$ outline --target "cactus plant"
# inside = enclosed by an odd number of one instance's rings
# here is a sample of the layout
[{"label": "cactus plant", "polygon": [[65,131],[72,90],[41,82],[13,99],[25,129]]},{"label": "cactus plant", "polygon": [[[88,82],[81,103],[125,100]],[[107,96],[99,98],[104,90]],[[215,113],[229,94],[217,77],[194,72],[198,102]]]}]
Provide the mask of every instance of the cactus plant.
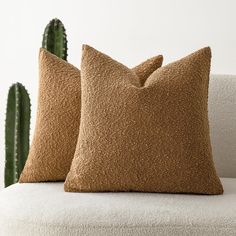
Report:
[{"label": "cactus plant", "polygon": [[5,137],[6,152],[5,173],[5,187],[18,182],[19,177],[26,161],[29,149],[29,140],[30,118],[30,99],[28,93],[23,85],[19,83],[16,83],[11,86],[8,93],[7,108],[6,118]]},{"label": "cactus plant", "polygon": [[[5,169],[5,187],[6,187],[17,182],[22,171],[29,152],[29,139],[30,117],[30,99],[28,94],[24,86],[20,83],[16,83],[11,86],[9,90],[8,96],[7,107],[6,122],[5,133],[6,156]],[[49,22],[45,29],[43,36],[42,47],[48,50],[48,51],[65,60],[67,60],[67,38],[64,26],[61,21],[55,18]]]},{"label": "cactus plant", "polygon": [[50,52],[63,59],[63,60],[67,60],[67,38],[64,26],[60,20],[56,18],[52,20],[51,20],[47,26],[46,27],[43,36],[42,47],[46,49]]}]

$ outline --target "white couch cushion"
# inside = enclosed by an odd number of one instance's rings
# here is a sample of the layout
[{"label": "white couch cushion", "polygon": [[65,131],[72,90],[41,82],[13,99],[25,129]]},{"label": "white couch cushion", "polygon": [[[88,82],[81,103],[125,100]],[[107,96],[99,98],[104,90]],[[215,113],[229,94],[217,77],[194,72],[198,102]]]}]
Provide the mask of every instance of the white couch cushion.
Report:
[{"label": "white couch cushion", "polygon": [[224,75],[212,75],[210,80],[209,93],[209,114],[211,137],[213,151],[213,155],[216,167],[218,174],[222,177],[236,177],[236,76]]},{"label": "white couch cushion", "polygon": [[188,235],[236,235],[236,179],[230,178],[221,179],[225,189],[224,195],[212,196],[200,195],[168,194],[146,193],[67,193],[63,191],[63,183],[15,184],[5,189],[0,192],[0,235],[6,236],[49,235],[95,235],[93,236],[106,235],[146,235],[150,236],[155,235],[181,236]]}]

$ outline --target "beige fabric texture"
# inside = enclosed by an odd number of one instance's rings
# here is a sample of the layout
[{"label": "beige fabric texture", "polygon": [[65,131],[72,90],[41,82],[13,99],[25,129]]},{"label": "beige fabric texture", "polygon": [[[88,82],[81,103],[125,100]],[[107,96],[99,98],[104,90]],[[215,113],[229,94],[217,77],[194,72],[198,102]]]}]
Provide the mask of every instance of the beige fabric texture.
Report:
[{"label": "beige fabric texture", "polygon": [[[19,181],[20,183],[27,182],[58,181],[64,181],[69,170],[74,154],[79,132],[81,101],[81,90],[80,71],[72,65],[50,53],[44,49],[40,49],[39,64],[40,75],[38,105],[36,125],[33,139],[27,161]],[[134,68],[134,73],[136,73],[142,78],[147,77],[156,69],[161,66],[163,60],[162,56],[156,56]],[[135,82],[139,83],[139,79]]]},{"label": "beige fabric texture", "polygon": [[158,69],[149,76],[143,86],[135,85],[136,76],[131,70],[102,53],[88,46],[84,46],[81,67],[81,76],[82,100],[80,132],[74,158],[64,186],[65,191],[77,192],[110,191],[133,191],[206,194],[223,194],[223,188],[215,169],[213,161],[209,134],[208,113],[207,109],[209,76],[211,56],[210,48],[204,48],[182,59]]}]

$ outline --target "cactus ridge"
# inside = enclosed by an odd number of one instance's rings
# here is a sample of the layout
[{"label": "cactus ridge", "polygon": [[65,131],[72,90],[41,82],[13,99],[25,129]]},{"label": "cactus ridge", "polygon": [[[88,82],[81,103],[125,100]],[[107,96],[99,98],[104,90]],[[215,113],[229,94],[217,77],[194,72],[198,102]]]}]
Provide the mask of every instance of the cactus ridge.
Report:
[{"label": "cactus ridge", "polygon": [[29,149],[29,141],[30,119],[30,111],[31,113],[30,104],[30,100],[29,95],[27,91],[23,85],[19,83],[14,83],[10,88],[8,93],[7,108],[6,118],[5,135],[6,154],[5,165],[5,187],[18,182],[19,177],[24,167],[25,162],[27,158]]},{"label": "cactus ridge", "polygon": [[67,37],[65,28],[63,24],[59,19],[55,18],[56,19],[51,20],[46,27],[43,36],[42,47],[46,49],[50,52],[63,59],[63,60],[67,60]]}]

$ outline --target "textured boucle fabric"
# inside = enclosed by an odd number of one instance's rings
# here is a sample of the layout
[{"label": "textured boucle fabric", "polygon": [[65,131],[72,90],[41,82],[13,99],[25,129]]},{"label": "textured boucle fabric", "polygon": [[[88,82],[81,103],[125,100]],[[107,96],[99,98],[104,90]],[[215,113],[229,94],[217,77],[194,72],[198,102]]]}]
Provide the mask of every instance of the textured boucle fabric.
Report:
[{"label": "textured boucle fabric", "polygon": [[39,64],[40,76],[37,117],[35,131],[27,161],[23,171],[20,177],[20,182],[56,181],[64,180],[69,170],[74,153],[79,130],[80,118],[80,109],[81,97],[80,90],[81,86],[80,81],[80,71],[70,64],[41,48],[39,58]]},{"label": "textured boucle fabric", "polygon": [[236,147],[235,143],[236,139],[236,111],[235,107],[236,103],[236,76],[230,75],[212,75],[210,80],[209,89],[209,119],[214,160],[216,167],[217,172],[220,177],[231,177],[236,178]]},{"label": "textured boucle fabric", "polygon": [[137,66],[132,69],[138,77],[140,82],[140,84],[142,87],[148,77],[158,68],[161,67],[162,63],[162,56],[160,55],[149,59]]},{"label": "textured boucle fabric", "polygon": [[[35,132],[26,164],[20,178],[20,182],[62,181],[65,180],[66,176],[69,171],[72,159],[74,155],[76,145],[79,132],[81,101],[81,90],[80,71],[72,65],[41,48],[39,58],[40,80],[39,87],[38,108]],[[163,60],[162,56],[156,56],[139,65],[134,68],[133,72],[138,74],[137,80],[134,83],[140,84],[139,77],[146,78],[156,69],[161,66]]]},{"label": "textured boucle fabric", "polygon": [[143,193],[131,192],[115,193],[111,192],[107,193],[65,193],[63,190],[63,183],[37,183],[15,184],[0,191],[0,236],[7,236],[84,236],[182,236],[236,236],[236,178],[221,178],[225,190],[225,194],[212,196],[204,195],[166,194],[158,193]]},{"label": "textured boucle fabric", "polygon": [[65,191],[77,192],[106,191],[134,191],[207,194],[223,194],[223,189],[221,183],[216,173],[213,161],[209,133],[207,104],[208,96],[208,89],[211,55],[210,48],[204,48],[180,60],[158,69],[149,76],[143,86],[138,86],[134,83],[136,75],[126,67],[100,52],[88,46],[84,46],[81,67],[82,85],[82,100],[80,132],[73,162],[65,183]]}]

